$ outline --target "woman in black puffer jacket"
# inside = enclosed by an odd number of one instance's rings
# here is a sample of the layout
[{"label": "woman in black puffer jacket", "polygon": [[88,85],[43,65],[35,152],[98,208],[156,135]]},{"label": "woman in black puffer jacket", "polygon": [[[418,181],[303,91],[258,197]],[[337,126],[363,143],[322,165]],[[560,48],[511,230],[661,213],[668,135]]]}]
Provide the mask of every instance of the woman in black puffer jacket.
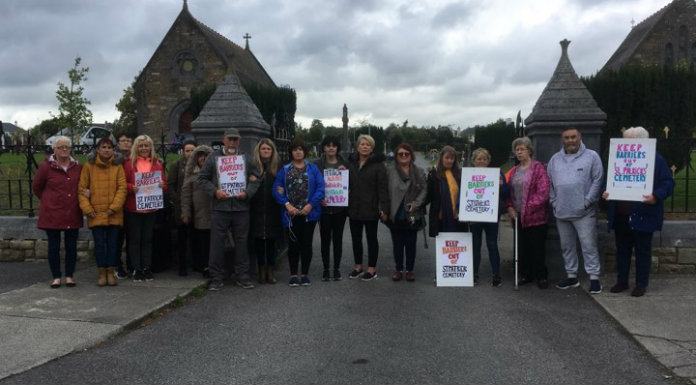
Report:
[{"label": "woman in black puffer jacket", "polygon": [[[388,184],[386,170],[384,163],[385,157],[380,153],[374,153],[375,141],[370,135],[359,135],[357,142],[356,152],[350,156],[351,186],[349,193],[349,200],[348,215],[350,219],[350,226],[355,262],[355,269],[349,274],[349,278],[355,279],[361,276],[364,281],[372,280],[377,277],[376,270],[379,248],[377,237],[377,232],[379,220],[387,220],[389,212]],[[364,226],[368,247],[368,266],[367,271],[363,271],[363,255],[362,234]]]}]

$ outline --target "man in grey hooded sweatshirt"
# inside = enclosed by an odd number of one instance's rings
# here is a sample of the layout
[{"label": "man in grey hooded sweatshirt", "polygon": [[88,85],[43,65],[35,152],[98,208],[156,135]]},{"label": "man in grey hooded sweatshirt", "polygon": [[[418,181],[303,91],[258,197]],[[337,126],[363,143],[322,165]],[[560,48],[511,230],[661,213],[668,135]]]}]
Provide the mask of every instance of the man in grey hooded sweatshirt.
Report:
[{"label": "man in grey hooded sweatshirt", "polygon": [[586,148],[582,140],[580,131],[573,126],[562,130],[561,136],[563,148],[551,157],[547,167],[550,183],[550,201],[556,220],[567,277],[555,286],[560,289],[579,287],[578,274],[578,256],[576,239],[579,239],[583,257],[585,270],[590,276],[589,292],[593,294],[601,293],[602,287],[599,280],[600,270],[600,260],[597,244],[596,221],[597,204],[601,191],[603,175],[603,168],[600,158],[596,152]]}]

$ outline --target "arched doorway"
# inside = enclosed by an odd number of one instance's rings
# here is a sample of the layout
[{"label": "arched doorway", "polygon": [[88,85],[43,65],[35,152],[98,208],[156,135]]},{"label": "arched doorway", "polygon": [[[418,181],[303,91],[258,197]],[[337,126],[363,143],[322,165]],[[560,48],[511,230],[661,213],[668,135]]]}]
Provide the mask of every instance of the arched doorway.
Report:
[{"label": "arched doorway", "polygon": [[192,117],[188,109],[190,105],[190,99],[179,101],[171,110],[167,122],[167,140],[171,142],[175,135],[181,132],[191,132],[191,127]]},{"label": "arched doorway", "polygon": [[188,109],[181,114],[179,121],[178,132],[181,133],[187,133],[191,132],[191,125],[193,118],[192,114]]}]

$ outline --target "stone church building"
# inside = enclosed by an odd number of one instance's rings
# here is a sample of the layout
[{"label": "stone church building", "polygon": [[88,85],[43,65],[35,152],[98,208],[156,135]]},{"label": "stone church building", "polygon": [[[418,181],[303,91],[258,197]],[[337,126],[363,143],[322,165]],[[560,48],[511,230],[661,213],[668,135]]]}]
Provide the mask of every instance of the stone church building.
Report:
[{"label": "stone church building", "polygon": [[626,38],[604,66],[601,71],[610,70],[617,70],[624,65],[655,66],[666,65],[670,66],[682,63],[689,65],[696,65],[696,0],[674,0],[667,5],[646,19],[634,26]]},{"label": "stone church building", "polygon": [[254,84],[272,87],[277,86],[249,48],[248,40],[243,48],[194,18],[189,11],[185,0],[181,11],[137,79],[134,87],[137,103],[138,133],[150,135],[157,143],[163,134],[169,143],[177,133],[191,132],[192,115],[188,111],[190,103],[190,91],[212,85],[218,86],[227,75],[232,75],[243,84]]}]

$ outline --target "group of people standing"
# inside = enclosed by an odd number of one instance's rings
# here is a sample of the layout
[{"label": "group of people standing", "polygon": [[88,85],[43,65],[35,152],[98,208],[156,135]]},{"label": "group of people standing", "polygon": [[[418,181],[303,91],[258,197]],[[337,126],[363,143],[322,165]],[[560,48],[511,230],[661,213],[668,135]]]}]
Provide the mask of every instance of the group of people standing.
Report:
[{"label": "group of people standing", "polygon": [[[519,285],[535,281],[540,289],[548,288],[548,273],[544,245],[549,217],[549,208],[553,211],[559,236],[566,277],[555,286],[559,289],[566,290],[579,286],[578,273],[579,257],[576,245],[580,244],[585,270],[590,279],[588,291],[593,294],[601,293],[603,288],[599,279],[601,271],[599,250],[597,244],[597,214],[600,197],[608,202],[608,228],[615,230],[617,282],[609,289],[613,294],[628,290],[631,256],[635,250],[636,270],[635,286],[630,295],[637,297],[643,296],[647,290],[652,256],[652,238],[655,231],[661,231],[664,213],[663,201],[673,193],[674,180],[665,160],[659,153],[655,154],[654,182],[651,194],[644,195],[641,202],[610,200],[606,188],[602,163],[597,153],[584,145],[579,128],[569,127],[561,131],[562,148],[552,156],[547,167],[532,158],[533,150],[531,141],[525,137],[513,140],[512,149],[519,163],[507,173],[511,192],[507,204],[509,217],[520,229],[518,233],[520,270],[522,274]],[[648,139],[649,133],[642,127],[633,127],[624,131],[623,137]]]},{"label": "group of people standing", "polygon": [[[152,238],[155,222],[155,210],[136,211],[135,196],[139,188],[135,182],[135,173],[158,171],[162,174],[159,186],[166,191],[166,178],[162,165],[155,154],[153,141],[146,135],[137,136],[134,141],[126,135],[120,135],[117,148],[109,137],[102,138],[96,144],[96,150],[87,156],[87,161],[83,167],[71,155],[71,139],[60,135],[53,144],[53,154],[40,164],[32,183],[33,192],[40,200],[38,228],[46,230],[48,241],[48,259],[53,277],[50,286],[58,289],[63,282],[67,287],[74,287],[76,283],[73,275],[76,265],[78,232],[83,224],[83,217],[87,217],[87,223],[92,232],[94,243],[94,254],[97,266],[99,286],[117,286],[117,278],[125,278],[125,270],[121,263],[121,252],[124,240],[128,239],[128,265],[134,281],[152,281],[154,277],[151,270],[153,242]],[[65,255],[65,273],[61,272],[60,255],[61,233],[64,233]]]},{"label": "group of people standing", "polygon": [[[85,215],[93,234],[99,286],[117,285],[116,278],[126,277],[120,258],[123,241],[127,239],[127,266],[134,281],[153,281],[151,269],[155,210],[135,210],[136,173],[159,171],[164,192],[169,187],[177,227],[179,275],[187,275],[186,242],[193,244],[193,268],[210,278],[208,290],[221,290],[224,280],[234,274],[234,282],[245,290],[255,287],[250,274],[248,247],[255,252],[259,283],[276,283],[275,268],[278,246],[283,235],[288,239],[289,287],[312,285],[309,276],[315,227],[319,223],[324,281],[340,281],[344,225],[348,218],[353,248],[354,266],[347,278],[368,281],[376,279],[379,248],[377,234],[380,221],[390,229],[395,264],[392,281],[414,281],[417,235],[426,225],[432,238],[443,232],[471,232],[473,241],[474,281],[478,284],[484,232],[492,271],[491,284],[496,287],[502,284],[498,246],[498,223],[465,223],[458,220],[461,173],[458,155],[452,146],[443,146],[437,164],[427,173],[415,164],[415,152],[409,143],[398,144],[392,161],[375,151],[375,140],[369,135],[358,136],[355,152],[345,159],[340,155],[340,143],[337,137],[326,136],[321,143],[322,154],[315,163],[307,162],[308,147],[298,138],[289,143],[290,162],[282,166],[273,140],[261,139],[250,156],[244,156],[245,188],[232,196],[219,186],[218,158],[233,155],[246,155],[240,152],[241,133],[235,128],[225,130],[219,150],[190,141],[183,143],[183,157],[169,168],[169,184],[149,136],[139,135],[132,144],[128,136],[120,135],[117,148],[109,138],[101,139],[83,167],[71,155],[70,139],[60,136],[53,146],[54,152],[40,166],[32,185],[41,202],[38,227],[46,230],[49,246],[49,262],[53,276],[51,287],[61,287],[60,234],[65,232],[65,286],[74,286],[77,233]],[[603,169],[598,154],[583,145],[579,129],[569,128],[561,131],[562,149],[552,157],[547,167],[533,158],[532,140],[518,137],[511,146],[518,163],[500,178],[500,204],[518,230],[521,285],[535,281],[541,290],[549,287],[545,245],[550,207],[556,219],[567,277],[555,286],[561,290],[579,286],[576,238],[580,242],[585,268],[590,277],[589,293],[602,292],[596,230],[597,205],[603,185]],[[674,182],[663,158],[657,154],[654,192],[642,202],[609,201],[609,225],[616,233],[618,279],[611,292],[627,290],[631,253],[635,248],[637,275],[633,296],[644,295],[648,282],[652,233],[662,227],[662,202],[671,194]],[[349,174],[348,206],[328,205],[325,199],[324,170],[342,170]],[[475,167],[489,167],[492,155],[481,147],[473,152],[471,161]],[[233,263],[227,263],[224,246],[229,236],[234,244]],[[639,127],[627,130],[624,136],[647,137],[647,131]],[[367,244],[366,262],[363,247],[363,236]]]}]

